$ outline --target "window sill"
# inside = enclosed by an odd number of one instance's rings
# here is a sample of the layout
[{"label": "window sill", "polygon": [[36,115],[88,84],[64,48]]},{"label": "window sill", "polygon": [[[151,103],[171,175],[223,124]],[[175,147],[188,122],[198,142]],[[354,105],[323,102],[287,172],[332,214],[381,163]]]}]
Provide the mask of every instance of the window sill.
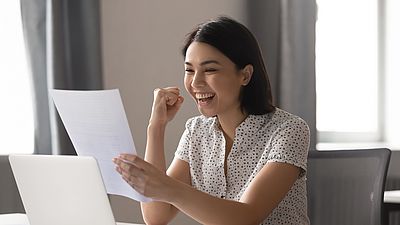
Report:
[{"label": "window sill", "polygon": [[387,148],[393,151],[399,151],[400,149],[400,145],[398,144],[393,144],[382,142],[321,142],[317,144],[317,150],[339,150],[358,149],[383,148]]}]

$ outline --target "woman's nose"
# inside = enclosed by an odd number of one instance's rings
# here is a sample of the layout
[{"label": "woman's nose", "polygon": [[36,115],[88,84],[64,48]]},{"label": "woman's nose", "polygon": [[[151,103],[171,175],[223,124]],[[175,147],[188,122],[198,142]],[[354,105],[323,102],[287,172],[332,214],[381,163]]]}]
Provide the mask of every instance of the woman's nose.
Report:
[{"label": "woman's nose", "polygon": [[197,88],[195,87],[200,87],[205,86],[205,83],[204,74],[200,73],[201,72],[196,72],[193,77],[191,84],[192,87]]}]

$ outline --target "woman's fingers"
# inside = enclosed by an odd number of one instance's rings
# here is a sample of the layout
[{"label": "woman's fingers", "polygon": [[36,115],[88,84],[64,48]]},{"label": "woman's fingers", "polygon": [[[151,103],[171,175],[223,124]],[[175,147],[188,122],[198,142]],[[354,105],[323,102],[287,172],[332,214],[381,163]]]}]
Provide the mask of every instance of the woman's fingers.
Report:
[{"label": "woman's fingers", "polygon": [[154,90],[154,94],[156,95],[160,93],[164,93],[163,94],[167,93],[174,94],[179,96],[180,95],[180,91],[179,88],[175,87],[167,87],[165,88],[157,88]]},{"label": "woman's fingers", "polygon": [[177,87],[164,87],[166,88],[162,88],[162,89],[167,91],[170,92],[174,93],[178,95],[180,94],[180,89]]},{"label": "woman's fingers", "polygon": [[[113,162],[122,170],[117,172],[121,172],[121,173],[125,171],[127,172],[138,173],[141,171],[141,168],[136,164],[132,161],[125,159],[124,160],[121,156],[116,158],[115,159],[114,157]],[[135,160],[137,161],[136,158]],[[138,156],[137,158],[139,158]]]},{"label": "woman's fingers", "polygon": [[179,95],[180,97],[180,92],[179,88],[175,87],[168,87],[166,88],[157,88],[154,90],[155,100],[159,99],[163,99],[167,105],[171,106],[173,105],[177,102]]},{"label": "woman's fingers", "polygon": [[129,154],[121,154],[119,157],[121,160],[130,164],[132,164],[140,168],[147,166],[147,162],[146,162],[138,156],[137,155]]},{"label": "woman's fingers", "polygon": [[166,104],[170,106],[173,106],[177,101],[179,96],[175,95],[172,95],[168,94],[165,96],[166,100]]},{"label": "woman's fingers", "polygon": [[175,87],[168,87],[166,88],[158,88],[154,90],[154,99],[150,121],[156,123],[160,123],[165,124],[172,120],[179,109],[183,102],[183,98],[180,94],[179,88]]},{"label": "woman's fingers", "polygon": [[152,165],[135,155],[129,154],[121,154],[120,156],[113,159],[113,161],[116,165],[117,172],[121,174],[122,178],[132,187],[137,191],[145,196],[150,197],[156,199],[164,199],[166,194],[164,190],[168,181],[169,177],[163,172],[157,169]]},{"label": "woman's fingers", "polygon": [[116,168],[117,172],[121,174],[122,178],[127,182],[134,188],[136,189],[137,184],[141,182],[139,182],[143,177],[143,169],[140,168],[130,161],[122,159],[119,157],[117,158],[114,158],[113,161],[117,166]]}]

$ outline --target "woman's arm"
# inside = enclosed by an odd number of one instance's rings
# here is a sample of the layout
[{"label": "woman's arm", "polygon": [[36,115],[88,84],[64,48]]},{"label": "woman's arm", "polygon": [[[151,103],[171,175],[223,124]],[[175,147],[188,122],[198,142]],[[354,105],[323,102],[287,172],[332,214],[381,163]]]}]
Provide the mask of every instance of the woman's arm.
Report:
[{"label": "woman's arm", "polygon": [[299,168],[289,164],[281,163],[267,163],[264,167],[250,184],[241,198],[239,202],[235,201],[225,200],[211,196],[199,191],[194,191],[183,184],[178,196],[171,196],[170,202],[182,211],[190,215],[198,221],[204,224],[239,224],[243,225],[250,224],[258,224],[266,218],[285,196],[292,186],[298,177],[299,173]]},{"label": "woman's arm", "polygon": [[[148,128],[147,135],[147,144],[145,157],[145,161],[149,162],[154,166],[161,171],[166,171],[166,166],[164,152],[164,140],[165,126],[153,126],[150,124]],[[162,202],[154,201],[155,202],[141,203],[141,206],[143,217],[146,223],[150,225],[155,224],[166,224],[174,218],[178,211],[174,206],[166,202]],[[178,159],[174,159],[169,168],[166,174],[171,177],[187,184],[190,184],[190,178],[189,167],[188,163]]]},{"label": "woman's arm", "polygon": [[[151,116],[147,130],[147,139],[145,155],[145,161],[151,164],[161,172],[165,174],[166,170],[166,165],[164,153],[164,136],[167,123],[172,120],[183,102],[183,98],[180,94],[178,88],[170,87],[172,88],[154,89],[154,97]],[[170,204],[163,202],[155,202],[141,203],[142,213],[146,224],[166,224],[177,214],[177,209]],[[171,164],[168,174],[173,178],[186,183],[190,182],[189,171],[187,163],[181,162],[175,162]]]},{"label": "woman's arm", "polygon": [[138,157],[133,155],[123,155],[120,157],[128,162],[118,162],[121,174],[128,183],[134,187],[139,184],[145,183],[146,188],[134,188],[139,192],[154,199],[171,204],[197,221],[203,224],[230,224],[235,225],[258,224],[267,217],[285,196],[293,185],[300,173],[300,169],[293,165],[285,163],[271,162],[266,164],[253,180],[243,195],[239,202],[217,198],[197,190],[185,183],[162,174],[154,167]]},{"label": "woman's arm", "polygon": [[285,196],[292,186],[298,177],[299,173],[299,168],[289,164],[281,163],[268,163],[255,178],[245,192],[239,202],[227,200],[223,200],[219,198],[213,197],[200,191],[196,191],[186,185],[180,184],[181,188],[178,188],[179,192],[175,192],[176,195],[170,197],[169,201],[179,209],[194,218],[198,221],[204,224],[238,224],[242,225],[251,224],[258,224],[266,218]]}]

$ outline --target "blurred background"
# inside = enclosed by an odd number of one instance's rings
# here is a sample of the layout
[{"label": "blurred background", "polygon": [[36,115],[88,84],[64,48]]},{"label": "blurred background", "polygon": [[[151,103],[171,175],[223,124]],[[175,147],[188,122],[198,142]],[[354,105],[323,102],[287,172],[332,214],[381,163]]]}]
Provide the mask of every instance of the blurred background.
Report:
[{"label": "blurred background", "polygon": [[[153,91],[156,87],[179,86],[185,98],[185,103],[175,119],[169,124],[165,141],[167,162],[171,161],[187,119],[198,114],[195,104],[185,91],[183,84],[184,69],[183,58],[180,52],[185,35],[197,24],[220,15],[227,15],[246,25],[255,35],[262,50],[271,81],[276,105],[305,119],[310,126],[312,134],[310,150],[317,150],[387,147],[393,150],[400,150],[400,89],[400,66],[397,62],[400,52],[400,29],[398,25],[400,4],[395,0],[282,0],[256,1],[234,0],[206,1],[112,0],[2,0],[0,4],[0,100],[0,152],[3,162],[8,154],[17,153],[54,154],[76,154],[55,110],[48,98],[48,89],[54,88],[77,90],[119,89],[121,94],[138,154],[143,157],[146,139],[146,129],[151,110]],[[142,222],[138,203],[131,201],[127,209],[122,209],[115,213],[124,220]],[[398,163],[392,163],[388,175],[394,178],[388,186],[400,188]],[[188,217],[181,215],[171,224],[197,224]],[[10,202],[19,195],[14,193],[1,195]],[[392,156],[392,161],[399,160],[399,155],[397,151]],[[2,190],[13,189],[7,186],[2,184]],[[11,210],[8,202],[3,211]]]}]

